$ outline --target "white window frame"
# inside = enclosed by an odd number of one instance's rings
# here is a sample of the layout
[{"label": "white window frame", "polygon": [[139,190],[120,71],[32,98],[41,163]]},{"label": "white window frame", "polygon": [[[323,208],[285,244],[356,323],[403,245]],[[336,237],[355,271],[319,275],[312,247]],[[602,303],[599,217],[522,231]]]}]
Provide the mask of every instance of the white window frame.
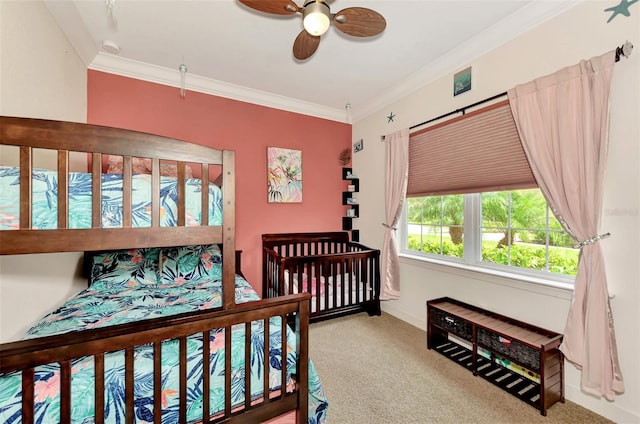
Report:
[{"label": "white window frame", "polygon": [[406,260],[413,264],[423,263],[430,266],[436,266],[444,271],[457,272],[463,271],[472,272],[475,277],[479,275],[493,277],[524,283],[529,283],[564,290],[573,291],[575,277],[566,275],[537,270],[491,263],[482,261],[481,245],[479,241],[481,237],[481,193],[464,194],[464,257],[460,258],[417,251],[408,249],[407,244],[407,203],[406,201],[398,231],[399,254],[402,260]]}]

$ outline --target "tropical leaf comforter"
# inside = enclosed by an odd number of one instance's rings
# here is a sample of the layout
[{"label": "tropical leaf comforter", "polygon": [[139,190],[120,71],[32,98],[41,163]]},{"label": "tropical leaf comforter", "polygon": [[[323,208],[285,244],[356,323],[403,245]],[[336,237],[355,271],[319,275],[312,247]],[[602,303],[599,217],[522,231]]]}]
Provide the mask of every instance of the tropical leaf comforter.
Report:
[{"label": "tropical leaf comforter", "polygon": [[[166,250],[146,249],[106,253],[95,258],[89,288],[80,292],[55,311],[46,316],[27,332],[26,339],[131,322],[220,306],[222,293],[219,250],[214,246],[193,246]],[[134,355],[134,373],[135,423],[153,422],[153,348],[149,345],[136,347]],[[72,361],[72,423],[94,423],[94,369],[92,356]],[[60,369],[56,363],[35,368],[35,423],[59,423],[59,391]],[[105,354],[105,423],[124,423],[124,353],[120,351]],[[177,423],[179,411],[178,360],[178,341],[165,341],[162,346],[162,423]],[[203,396],[202,377],[202,335],[189,336],[187,343],[187,417],[189,421],[201,421]],[[230,336],[221,329],[210,332],[210,367],[211,383],[209,396],[212,414],[224,410],[224,340]],[[21,423],[21,381],[19,373],[0,375],[0,423]],[[244,325],[232,327],[232,404],[241,403],[245,394],[244,379]],[[263,363],[263,321],[251,323],[251,338],[252,398],[259,399],[264,396],[261,367]],[[273,391],[281,388],[280,374],[283,364],[280,318],[271,318],[269,325],[271,348],[270,355],[269,386]],[[309,362],[309,424],[325,423],[328,404],[314,366]],[[236,302],[241,303],[260,299],[249,283],[236,275]],[[286,326],[288,344],[286,353],[287,375],[295,373],[295,334]],[[289,376],[285,386],[293,383]]]},{"label": "tropical leaf comforter", "polygon": [[[34,169],[32,173],[32,227],[36,229],[57,229],[57,202],[58,180],[56,171]],[[71,229],[92,228],[91,218],[92,196],[92,173],[69,173],[69,209],[68,224]],[[19,168],[14,167],[0,166],[0,229],[17,229],[19,225],[19,190]],[[123,180],[122,174],[102,174],[101,212],[103,228],[115,228],[122,227],[123,202],[122,198]],[[134,174],[132,178],[132,227],[151,227],[151,174]],[[177,226],[177,178],[162,176],[160,190],[161,210],[160,226]],[[198,225],[201,221],[201,179],[186,179],[185,195],[186,225]],[[220,188],[211,182],[209,188],[209,225],[222,225],[222,196]]]}]

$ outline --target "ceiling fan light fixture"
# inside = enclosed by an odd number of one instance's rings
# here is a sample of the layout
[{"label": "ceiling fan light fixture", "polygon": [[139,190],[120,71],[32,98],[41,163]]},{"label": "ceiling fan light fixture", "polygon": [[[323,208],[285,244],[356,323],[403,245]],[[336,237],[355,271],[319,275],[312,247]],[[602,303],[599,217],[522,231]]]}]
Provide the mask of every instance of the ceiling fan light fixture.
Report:
[{"label": "ceiling fan light fixture", "polygon": [[330,11],[328,5],[320,1],[314,1],[306,4],[304,8],[303,17],[303,25],[305,30],[310,34],[314,36],[321,36],[327,31],[330,25]]},{"label": "ceiling fan light fixture", "polygon": [[371,37],[379,34],[386,29],[386,20],[381,14],[371,9],[360,7],[346,7],[335,14],[331,13],[329,3],[334,0],[304,0],[304,6],[299,7],[295,0],[238,0],[244,5],[259,12],[278,15],[287,15],[298,14],[302,15],[303,28],[295,39],[293,46],[293,55],[297,60],[304,61],[311,57],[318,48],[322,35],[327,32],[330,26],[334,26],[338,31],[353,37]]}]

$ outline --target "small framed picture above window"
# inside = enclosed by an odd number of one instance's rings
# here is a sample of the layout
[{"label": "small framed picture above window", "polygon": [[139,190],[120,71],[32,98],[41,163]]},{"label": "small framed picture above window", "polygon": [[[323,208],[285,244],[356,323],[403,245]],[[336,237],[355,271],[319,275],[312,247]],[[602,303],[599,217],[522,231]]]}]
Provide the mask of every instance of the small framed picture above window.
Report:
[{"label": "small framed picture above window", "polygon": [[468,67],[454,74],[453,83],[453,95],[456,96],[463,93],[471,90],[472,82],[472,67]]}]

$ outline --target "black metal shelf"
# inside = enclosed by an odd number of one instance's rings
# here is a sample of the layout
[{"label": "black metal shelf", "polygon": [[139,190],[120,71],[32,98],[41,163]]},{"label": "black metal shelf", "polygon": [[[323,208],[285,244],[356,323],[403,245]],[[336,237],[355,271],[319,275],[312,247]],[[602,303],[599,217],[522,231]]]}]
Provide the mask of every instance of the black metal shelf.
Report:
[{"label": "black metal shelf", "polygon": [[353,229],[353,222],[352,220],[359,217],[359,206],[356,199],[353,197],[353,193],[359,192],[359,178],[348,178],[349,175],[352,175],[352,168],[348,168],[342,167],[342,180],[348,181],[349,185],[348,190],[342,193],[342,205],[349,206],[349,210],[353,210],[354,216],[346,216],[342,218],[342,229],[351,232],[351,240],[355,242],[359,242],[359,232],[357,229]]}]

